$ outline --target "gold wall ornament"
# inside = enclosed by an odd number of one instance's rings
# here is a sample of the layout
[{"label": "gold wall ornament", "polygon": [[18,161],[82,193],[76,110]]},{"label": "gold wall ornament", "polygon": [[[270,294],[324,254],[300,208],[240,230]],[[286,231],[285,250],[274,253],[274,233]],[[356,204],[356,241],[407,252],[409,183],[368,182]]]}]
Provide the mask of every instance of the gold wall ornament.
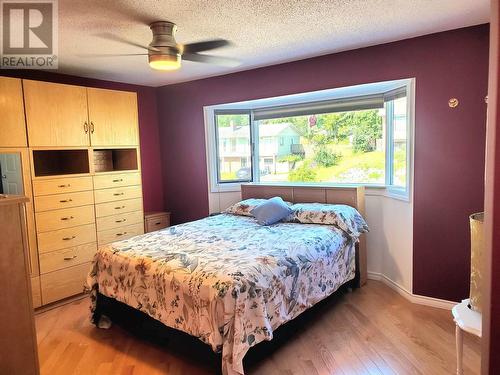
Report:
[{"label": "gold wall ornament", "polygon": [[456,108],[459,104],[459,100],[456,98],[450,98],[448,102],[449,107],[452,108]]}]

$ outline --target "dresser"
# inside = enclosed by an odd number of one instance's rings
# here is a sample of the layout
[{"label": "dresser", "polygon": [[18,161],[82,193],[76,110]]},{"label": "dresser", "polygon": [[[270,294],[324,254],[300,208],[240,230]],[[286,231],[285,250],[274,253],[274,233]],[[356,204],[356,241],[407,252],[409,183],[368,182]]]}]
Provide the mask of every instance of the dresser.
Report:
[{"label": "dresser", "polygon": [[0,240],[0,251],[2,255],[0,259],[0,278],[2,307],[0,311],[0,362],[0,374],[24,374],[31,375],[39,373],[37,346],[32,303],[28,244],[25,215],[25,203],[29,200],[22,196],[9,196],[5,197],[0,195],[0,227],[3,233],[9,233]]},{"label": "dresser", "polygon": [[130,92],[0,77],[0,114],[7,114],[0,130],[0,152],[15,145],[20,153],[27,156],[24,178],[26,195],[33,195],[32,204],[28,203],[27,217],[30,258],[30,272],[34,307],[46,305],[81,293],[94,256],[98,247],[144,233],[144,222],[137,103],[136,92]]},{"label": "dresser", "polygon": [[35,203],[35,219],[37,235],[40,275],[41,296],[44,304],[50,303],[83,291],[83,285],[93,257],[97,250],[97,239],[92,176],[80,177],[33,180],[33,191]]},{"label": "dresser", "polygon": [[142,196],[141,179],[140,173],[129,173],[127,174],[115,174],[94,176],[94,195],[96,212],[97,232],[97,239],[99,247],[110,243],[144,233],[143,224]]}]

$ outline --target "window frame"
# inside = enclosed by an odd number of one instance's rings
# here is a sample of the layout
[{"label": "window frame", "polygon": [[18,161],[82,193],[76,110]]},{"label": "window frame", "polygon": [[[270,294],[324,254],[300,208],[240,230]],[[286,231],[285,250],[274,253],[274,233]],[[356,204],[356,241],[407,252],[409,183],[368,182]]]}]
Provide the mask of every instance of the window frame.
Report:
[{"label": "window frame", "polygon": [[[204,107],[207,172],[209,192],[213,193],[222,192],[239,192],[241,183],[260,183],[259,150],[259,145],[257,141],[259,137],[259,130],[258,121],[254,120],[253,111],[266,106],[260,105],[252,107],[253,100],[248,102],[223,104]],[[250,148],[251,152],[250,159],[252,174],[250,181],[244,180],[219,181],[220,174],[219,169],[219,151],[216,114],[248,114],[250,122]],[[304,183],[304,185],[312,186],[316,185],[323,186],[364,186],[368,188],[384,189],[383,195],[400,200],[410,201],[412,197],[413,178],[415,99],[415,77],[397,81],[402,83],[397,88],[405,88],[407,100],[407,116],[406,129],[407,133],[406,166],[407,180],[405,188],[392,185],[393,179],[393,132],[392,115],[390,125],[386,114],[386,142],[385,184],[364,183],[327,183],[323,182],[313,183]],[[286,185],[296,185],[301,183],[283,181],[274,183],[270,182],[265,184]],[[254,102],[260,102],[266,99],[259,99]],[[308,103],[298,101],[299,105]],[[359,93],[359,97],[366,96]],[[338,89],[333,89],[328,91],[334,91]],[[330,99],[325,95],[326,100]]]},{"label": "window frame", "polygon": [[[213,113],[214,128],[215,140],[216,174],[216,178],[217,184],[237,184],[253,182],[254,180],[254,168],[253,168],[255,159],[253,156],[253,125],[251,111],[249,110],[244,111],[238,110],[233,110],[215,109]],[[219,134],[217,120],[217,115],[248,115],[249,119],[249,129],[250,151],[250,161],[251,169],[250,167],[251,174],[249,180],[245,179],[241,180],[236,179],[232,180],[222,180],[220,170],[219,158],[220,152],[219,141],[218,143]],[[232,140],[231,142],[230,149],[232,149]],[[237,142],[234,147],[237,148]]]}]

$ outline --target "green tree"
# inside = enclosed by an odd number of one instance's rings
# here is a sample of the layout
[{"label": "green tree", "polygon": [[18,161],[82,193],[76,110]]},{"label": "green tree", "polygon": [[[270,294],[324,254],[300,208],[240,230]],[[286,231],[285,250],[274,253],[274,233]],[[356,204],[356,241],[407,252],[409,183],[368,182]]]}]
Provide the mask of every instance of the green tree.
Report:
[{"label": "green tree", "polygon": [[249,126],[249,116],[244,114],[221,114],[217,115],[217,126],[220,127],[230,127],[232,122],[235,126]]},{"label": "green tree", "polygon": [[351,112],[352,120],[353,151],[357,152],[368,152],[376,150],[376,140],[381,138],[383,133],[382,126],[382,117],[379,115],[377,110],[372,110],[368,111]]},{"label": "green tree", "polygon": [[314,158],[315,161],[322,166],[327,167],[331,167],[338,164],[342,157],[342,153],[336,153],[328,149],[326,146],[323,145],[318,147],[315,153]]},{"label": "green tree", "polygon": [[278,162],[288,162],[289,164],[289,169],[294,169],[296,165],[297,162],[304,160],[304,155],[302,154],[288,154],[278,159]]},{"label": "green tree", "polygon": [[310,162],[305,161],[302,165],[293,170],[289,172],[288,177],[289,182],[312,182],[316,181],[317,175],[316,171]]}]

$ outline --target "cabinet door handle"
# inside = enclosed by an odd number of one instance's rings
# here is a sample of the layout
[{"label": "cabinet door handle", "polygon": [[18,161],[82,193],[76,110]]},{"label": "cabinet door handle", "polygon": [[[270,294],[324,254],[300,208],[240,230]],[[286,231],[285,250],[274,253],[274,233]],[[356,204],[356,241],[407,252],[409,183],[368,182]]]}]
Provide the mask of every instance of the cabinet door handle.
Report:
[{"label": "cabinet door handle", "polygon": [[70,257],[64,257],[63,259],[66,261],[72,260],[78,257],[76,256],[78,255],[74,255]]},{"label": "cabinet door handle", "polygon": [[65,200],[60,200],[60,203],[65,203],[72,202],[72,199],[69,199]]},{"label": "cabinet door handle", "polygon": [[88,123],[85,121],[84,124],[84,130],[86,134],[88,133],[89,129]]},{"label": "cabinet door handle", "polygon": [[122,179],[116,179],[112,180],[112,182],[121,182],[124,180]]},{"label": "cabinet door handle", "polygon": [[115,223],[119,223],[127,221],[125,220],[127,219],[122,219],[120,220],[116,220]]},{"label": "cabinet door handle", "polygon": [[68,216],[70,217],[63,217],[59,220],[65,221],[70,220],[75,218],[72,216]]},{"label": "cabinet door handle", "polygon": [[123,232],[121,233],[117,233],[116,236],[121,236],[127,234],[127,232]]},{"label": "cabinet door handle", "polygon": [[117,196],[121,196],[125,194],[122,192],[120,193],[115,193],[112,195]]},{"label": "cabinet door handle", "polygon": [[72,185],[68,184],[62,184],[57,186],[60,188],[70,187]]},{"label": "cabinet door handle", "polygon": [[113,208],[116,210],[123,209],[126,207],[124,206],[120,206]]},{"label": "cabinet door handle", "polygon": [[91,120],[90,125],[90,131],[93,135],[94,131],[94,124]]},{"label": "cabinet door handle", "polygon": [[76,238],[76,236],[73,236],[69,237],[65,237],[61,239],[65,241],[71,240]]}]

